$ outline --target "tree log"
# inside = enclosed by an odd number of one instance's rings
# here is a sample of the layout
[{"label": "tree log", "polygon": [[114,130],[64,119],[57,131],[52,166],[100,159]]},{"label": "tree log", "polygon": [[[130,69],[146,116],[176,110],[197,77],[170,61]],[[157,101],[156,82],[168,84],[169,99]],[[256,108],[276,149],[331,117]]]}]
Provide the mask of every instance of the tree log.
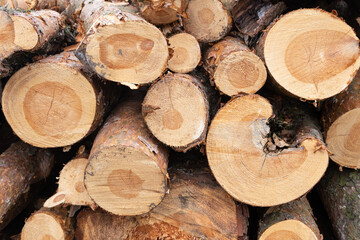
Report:
[{"label": "tree log", "polygon": [[54,157],[48,150],[38,149],[21,142],[18,142],[11,145],[5,152],[0,155],[0,214],[0,231],[15,217],[26,207],[30,190],[30,185],[40,181],[48,177],[49,174],[53,165]]},{"label": "tree log", "polygon": [[16,9],[20,9],[28,11],[31,10],[35,10],[48,9],[55,10],[59,12],[61,12],[65,10],[69,5],[70,4],[70,0],[0,0],[0,6],[6,6],[7,8]]},{"label": "tree log", "polygon": [[322,240],[323,238],[319,230],[315,221],[311,207],[308,201],[305,196],[292,202],[282,205],[269,208],[264,215],[259,224],[259,232],[258,234],[259,240],[284,239],[290,239],[299,240],[303,239],[310,240]]},{"label": "tree log", "polygon": [[150,87],[143,102],[142,112],[145,122],[152,133],[159,140],[165,144],[172,147],[177,151],[185,151],[202,143],[205,139],[210,118],[210,99],[213,95],[210,87],[205,84],[205,80],[186,74],[175,74],[169,73],[160,80]]},{"label": "tree log", "polygon": [[257,52],[264,59],[274,84],[283,92],[306,100],[322,100],[333,96],[339,93],[347,87],[355,75],[360,66],[359,47],[359,40],[351,27],[347,25],[344,21],[332,14],[319,9],[299,9],[283,16],[277,20],[267,29],[257,45]]},{"label": "tree log", "polygon": [[214,45],[206,52],[204,59],[204,67],[210,75],[218,90],[227,95],[232,96],[242,93],[249,93],[251,94],[257,92],[265,83],[267,76],[267,72],[264,64],[261,59],[252,52],[249,49],[241,40],[231,37],[227,37]]},{"label": "tree log", "polygon": [[102,123],[103,116],[112,105],[113,100],[118,99],[109,87],[105,88],[94,75],[83,66],[75,56],[74,52],[70,51],[46,58],[33,64],[26,66],[14,74],[10,79],[4,89],[2,102],[3,110],[7,120],[16,134],[24,141],[32,145],[45,148],[72,145],[91,133]]},{"label": "tree log", "polygon": [[136,14],[136,9],[130,6],[124,6],[119,4],[99,2],[99,3],[90,1],[81,11],[80,17],[84,22],[87,33],[79,47],[76,54],[79,59],[85,64],[89,64],[92,69],[107,80],[119,82],[132,88],[136,88],[140,85],[146,84],[151,82],[158,78],[165,70],[168,59],[168,48],[166,40],[160,30],[153,25],[147,22]]},{"label": "tree log", "polygon": [[[123,217],[111,215],[101,210],[93,211],[86,209],[79,213],[77,218],[76,239],[125,239],[130,240],[161,239],[182,239],[186,240],[203,239],[247,239],[248,215],[248,209],[244,204],[237,207],[232,199],[214,180],[208,170],[198,170],[193,172],[178,171],[172,175],[171,191],[165,198],[161,204],[146,215],[134,217]],[[110,228],[115,231],[105,231]]]},{"label": "tree log", "polygon": [[89,163],[86,168],[85,177],[85,186],[90,196],[97,205],[114,214],[121,215],[136,215],[148,212],[161,202],[167,190],[167,174],[168,156],[167,149],[153,137],[147,128],[141,114],[141,103],[144,97],[139,95],[134,95],[126,101],[121,103],[112,113],[103,126],[96,137],[89,158]]},{"label": "tree log", "polygon": [[[44,53],[53,51],[54,46],[49,45],[50,40],[60,35],[60,31],[63,25],[63,21],[60,14],[51,10],[43,10],[27,12],[23,12],[4,8],[0,8],[0,20],[1,24],[0,29],[0,79],[10,75],[12,73],[14,66],[14,60],[11,58],[19,58],[14,52],[33,52],[41,50]],[[19,65],[18,61],[15,65]],[[25,61],[29,61],[27,58]]]},{"label": "tree log", "polygon": [[333,227],[334,232],[339,240],[355,240],[360,238],[360,195],[360,175],[358,171],[351,169],[343,169],[341,172],[335,164],[331,164],[328,169],[324,177],[320,182],[317,188],[321,199],[327,212]]},{"label": "tree log", "polygon": [[52,209],[42,208],[31,215],[26,221],[21,233],[21,240],[48,239],[71,240],[73,239],[75,230],[74,229],[74,224],[73,219],[69,216],[68,211],[66,208],[57,207]]},{"label": "tree log", "polygon": [[188,5],[186,12],[187,18],[182,19],[184,23],[184,28],[186,32],[192,35],[200,42],[213,42],[221,39],[231,30],[232,26],[232,20],[230,15],[220,0],[191,0]]},{"label": "tree log", "polygon": [[326,100],[323,105],[322,118],[324,128],[326,132],[326,142],[331,153],[330,158],[342,166],[358,169],[360,166],[360,97],[359,93],[360,89],[360,72],[359,70],[353,81],[346,90],[330,99]]},{"label": "tree log", "polygon": [[308,108],[312,107],[295,100],[283,98],[273,98],[272,103],[258,95],[247,95],[237,97],[230,101],[222,108],[218,112],[210,125],[206,143],[206,150],[209,164],[215,177],[222,187],[232,196],[239,201],[255,206],[273,206],[289,202],[301,196],[310,190],[322,177],[328,165],[328,154],[323,142],[320,130],[314,115]]},{"label": "tree log", "polygon": [[164,24],[168,24],[178,20],[179,16],[183,16],[186,8],[188,4],[189,0],[144,0],[146,1],[140,0],[136,0],[136,2],[139,6],[140,11],[142,16],[148,21],[153,24],[157,25]]},{"label": "tree log", "polygon": [[188,73],[192,71],[196,68],[199,63],[201,59],[201,51],[200,46],[197,40],[192,35],[185,33],[181,33],[171,36],[168,40],[169,44],[169,48],[172,52],[172,53],[168,62],[168,67],[171,71],[179,73]]}]

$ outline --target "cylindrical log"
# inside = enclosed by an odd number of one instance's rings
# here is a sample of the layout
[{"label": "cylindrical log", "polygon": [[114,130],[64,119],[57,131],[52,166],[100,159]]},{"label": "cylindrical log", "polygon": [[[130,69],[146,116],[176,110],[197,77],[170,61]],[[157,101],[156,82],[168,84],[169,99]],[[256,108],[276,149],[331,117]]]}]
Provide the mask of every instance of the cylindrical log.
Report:
[{"label": "cylindrical log", "polygon": [[85,188],[84,179],[85,170],[88,163],[88,158],[75,158],[66,164],[60,173],[57,193],[51,197],[44,203],[44,207],[51,208],[57,206],[61,204],[67,204],[83,206],[90,206],[95,209],[95,204],[91,199]]},{"label": "cylindrical log", "polygon": [[74,223],[73,219],[69,216],[67,208],[56,207],[58,208],[47,209],[49,208],[42,208],[31,215],[26,221],[21,233],[21,240],[43,240],[48,239],[69,240],[73,240],[75,231],[74,228]]},{"label": "cylindrical log", "polygon": [[356,240],[360,238],[360,186],[360,175],[359,171],[351,169],[343,169],[341,172],[336,164],[331,164],[328,169],[324,177],[320,182],[317,188],[321,199],[327,212],[333,227],[334,232],[339,240]]},{"label": "cylindrical log", "polygon": [[145,19],[151,23],[156,25],[165,24],[171,23],[178,20],[179,16],[184,15],[185,10],[188,4],[189,0],[135,0],[139,7],[141,14]]},{"label": "cylindrical log", "polygon": [[205,139],[210,118],[210,107],[211,87],[204,84],[206,80],[200,79],[194,76],[186,74],[175,74],[169,73],[161,78],[161,80],[152,85],[145,96],[142,106],[142,112],[145,122],[152,133],[157,139],[179,151],[185,151],[202,143]]},{"label": "cylindrical log", "polygon": [[32,145],[45,148],[71,145],[79,141],[96,129],[103,120],[103,116],[111,105],[112,101],[117,98],[100,83],[96,76],[86,69],[75,56],[74,52],[70,51],[46,58],[33,64],[26,66],[14,74],[7,83],[4,89],[2,102],[3,110],[7,120],[16,134],[24,141]]},{"label": "cylindrical log", "polygon": [[196,68],[199,63],[201,59],[201,51],[200,46],[197,40],[192,35],[185,33],[181,33],[171,36],[168,40],[169,44],[169,48],[171,52],[170,58],[168,62],[168,67],[171,71],[179,73],[187,73],[192,71]]},{"label": "cylindrical log", "polygon": [[141,104],[144,97],[140,94],[135,94],[117,107],[108,118],[96,137],[89,158],[89,163],[86,168],[85,177],[85,186],[90,196],[97,205],[110,212],[119,215],[136,215],[148,212],[161,202],[167,190],[167,174],[168,156],[167,149],[153,137],[147,128],[141,114]]},{"label": "cylindrical log", "polygon": [[288,239],[299,240],[303,239],[310,240],[322,240],[323,238],[319,230],[315,221],[311,207],[308,201],[305,196],[292,202],[285,204],[269,208],[266,212],[262,218],[259,223],[259,229],[258,234],[259,240],[270,240],[281,239],[283,240]]},{"label": "cylindrical log", "polygon": [[0,35],[0,45],[2,46],[0,50],[0,78],[10,75],[12,71],[11,57],[17,57],[13,54],[18,51],[33,52],[38,50],[47,51],[52,51],[51,47],[44,48],[54,37],[58,36],[63,24],[63,21],[60,14],[51,10],[43,10],[27,12],[12,10],[11,11],[5,8],[0,8],[0,22],[2,23],[0,27],[1,32]]},{"label": "cylindrical log", "polygon": [[31,190],[30,185],[47,178],[53,165],[54,156],[47,150],[37,149],[31,146],[21,142],[19,142],[11,145],[5,152],[0,155],[0,214],[0,230],[2,229],[27,206],[28,196]]},{"label": "cylindrical log", "polygon": [[273,206],[289,202],[301,196],[310,190],[322,177],[328,165],[328,153],[322,140],[321,132],[314,114],[305,103],[302,104],[294,99],[280,98],[274,98],[271,103],[266,99],[258,95],[245,95],[233,99],[220,109],[211,123],[206,142],[206,149],[208,161],[214,176],[223,188],[237,200],[255,206]]},{"label": "cylindrical log", "polygon": [[[184,239],[188,240],[201,239],[243,239],[247,239],[248,215],[248,208],[244,205],[236,206],[233,200],[216,182],[212,177],[209,170],[197,170],[192,172],[178,171],[172,176],[170,193],[165,198],[161,204],[145,215],[134,217],[123,217],[111,215],[101,210],[91,211],[87,209],[80,212],[77,218],[76,239],[103,239],[107,238],[112,239],[116,237],[108,234],[116,234],[117,239],[139,240],[152,239]],[[105,230],[110,228],[117,229],[110,232]]]},{"label": "cylindrical log", "polygon": [[184,24],[184,28],[186,32],[192,35],[200,42],[213,42],[221,39],[231,30],[232,26],[232,19],[229,12],[225,8],[220,0],[191,0],[188,5],[186,12],[187,17],[183,19]]},{"label": "cylindrical log", "polygon": [[260,40],[257,45],[257,51],[259,55],[263,57],[269,72],[272,77],[272,81],[282,92],[307,100],[322,100],[333,96],[339,93],[347,87],[355,75],[360,66],[360,59],[359,40],[352,28],[341,19],[332,14],[319,9],[300,9],[291,12],[281,17],[269,26]]},{"label": "cylindrical log", "polygon": [[237,3],[234,7],[232,11],[232,15],[234,20],[234,23],[238,30],[242,35],[250,37],[254,37],[267,27],[270,23],[282,13],[286,8],[285,2],[279,2],[274,4],[269,0],[242,0]]},{"label": "cylindrical log", "polygon": [[70,4],[70,0],[0,0],[0,6],[6,6],[7,8],[16,9],[20,9],[28,11],[31,10],[49,9],[54,10],[61,12],[65,10],[69,5]]},{"label": "cylindrical log", "polygon": [[326,100],[323,105],[322,118],[324,128],[326,132],[326,142],[330,152],[331,152],[330,158],[340,165],[343,166],[357,169],[360,168],[360,89],[360,72],[359,70],[353,81],[346,90],[330,99]]},{"label": "cylindrical log", "polygon": [[136,9],[130,6],[126,7],[120,4],[97,2],[90,1],[81,11],[80,18],[85,22],[85,26],[87,33],[76,53],[77,57],[85,64],[89,64],[91,68],[101,76],[108,80],[119,82],[132,88],[136,88],[140,85],[149,83],[155,80],[165,71],[169,53],[167,43],[165,38],[160,30],[136,14]]},{"label": "cylindrical log", "polygon": [[250,50],[241,40],[231,37],[227,37],[214,45],[206,52],[204,59],[204,67],[210,75],[218,90],[227,95],[232,96],[242,93],[248,93],[252,94],[258,91],[265,83],[267,76],[267,72],[264,64],[261,59],[252,52]]}]

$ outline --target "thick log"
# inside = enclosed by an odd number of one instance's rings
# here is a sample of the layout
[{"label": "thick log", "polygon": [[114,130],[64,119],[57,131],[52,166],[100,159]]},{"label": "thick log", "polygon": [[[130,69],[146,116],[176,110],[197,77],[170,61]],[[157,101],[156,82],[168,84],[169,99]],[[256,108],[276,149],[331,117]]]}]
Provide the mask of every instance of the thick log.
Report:
[{"label": "thick log", "polygon": [[48,9],[55,10],[59,12],[61,12],[65,10],[69,5],[70,4],[70,0],[0,0],[0,6],[6,6],[7,8],[16,9],[20,9],[28,11],[31,10],[35,10]]},{"label": "thick log", "polygon": [[167,174],[168,156],[167,149],[153,137],[147,128],[141,114],[141,105],[143,98],[140,93],[131,97],[117,107],[108,118],[96,137],[89,158],[89,163],[86,168],[85,177],[85,186],[90,196],[97,205],[114,214],[121,215],[136,215],[148,212],[161,202],[167,190]]},{"label": "thick log", "polygon": [[331,153],[330,158],[340,165],[343,166],[357,169],[360,168],[360,93],[359,95],[360,87],[360,72],[359,70],[353,81],[346,90],[330,99],[326,100],[324,103],[322,113],[322,120],[326,135],[326,142]]},{"label": "thick log", "polygon": [[[236,206],[232,198],[218,185],[209,172],[209,170],[197,170],[192,172],[178,171],[172,175],[172,183],[170,192],[165,198],[161,204],[145,215],[134,217],[123,217],[112,215],[100,210],[94,212],[87,209],[80,212],[77,218],[76,239],[126,239],[130,240],[159,239],[222,239],[247,239],[248,215],[248,211],[247,206],[243,205]],[[115,231],[105,231],[110,228]]]},{"label": "thick log", "polygon": [[189,34],[185,33],[180,33],[172,36],[168,39],[169,45],[169,49],[171,52],[170,58],[168,62],[168,67],[171,71],[179,73],[188,73],[194,70],[200,62],[201,58],[201,51],[200,46],[196,38]]},{"label": "thick log", "polygon": [[258,234],[259,240],[282,239],[294,239],[298,240],[302,239],[313,240],[322,240],[323,238],[321,234],[315,221],[311,207],[308,201],[305,196],[292,202],[285,204],[269,208],[266,212],[262,218],[259,223],[259,229]]},{"label": "thick log", "polygon": [[358,171],[351,169],[343,169],[341,172],[336,164],[331,164],[328,169],[324,177],[320,182],[317,188],[318,192],[332,224],[334,232],[339,240],[355,240],[360,238],[360,186],[360,174]]},{"label": "thick log", "polygon": [[134,1],[138,4],[141,14],[146,20],[153,24],[157,25],[164,24],[168,24],[178,20],[180,16],[183,16],[186,8],[188,4],[189,0],[144,0],[146,1],[140,0]]},{"label": "thick log", "polygon": [[352,28],[341,19],[332,14],[319,9],[300,9],[289,13],[281,17],[267,28],[257,45],[257,53],[263,58],[272,77],[272,82],[281,91],[286,94],[295,96],[307,100],[322,100],[333,96],[344,90],[350,83],[360,66],[359,47],[359,40]]},{"label": "thick log", "polygon": [[0,155],[0,203],[0,230],[2,229],[25,208],[28,202],[28,197],[31,191],[30,187],[31,185],[47,178],[53,165],[54,157],[48,150],[38,149],[24,143],[20,142],[11,145],[5,152]]},{"label": "thick log", "polygon": [[136,88],[140,85],[146,84],[155,80],[165,71],[169,53],[166,40],[160,30],[136,14],[137,10],[133,6],[119,4],[89,1],[81,10],[80,19],[84,21],[85,27],[87,33],[77,51],[76,55],[84,64],[88,64],[98,74],[108,80],[112,81],[119,82],[132,88]]},{"label": "thick log", "polygon": [[74,237],[74,220],[70,217],[67,208],[56,207],[58,208],[47,209],[49,208],[42,208],[31,215],[26,221],[21,233],[21,240],[47,239],[72,240]]},{"label": "thick log", "polygon": [[252,52],[250,50],[241,40],[231,37],[226,37],[226,38],[213,45],[205,54],[204,61],[204,68],[210,75],[211,79],[218,89],[221,92],[227,95],[232,96],[242,93],[248,93],[252,94],[258,91],[265,83],[267,76],[267,72],[264,64],[261,59]]},{"label": "thick log", "polygon": [[10,79],[4,89],[2,103],[4,113],[7,120],[16,134],[24,141],[32,145],[45,148],[66,146],[74,144],[95,130],[102,122],[104,114],[111,108],[112,104],[119,97],[114,94],[115,88],[110,89],[110,86],[105,87],[94,74],[86,69],[75,56],[73,51],[70,51],[46,58],[33,64],[27,66],[16,72]]},{"label": "thick log", "polygon": [[194,36],[199,42],[213,42],[221,39],[231,30],[232,26],[232,19],[228,10],[226,10],[224,6],[220,0],[191,0],[188,5],[186,12],[187,18],[183,18],[184,27],[185,31],[190,34]]},{"label": "thick log", "polygon": [[[43,10],[27,12],[5,9],[7,8],[0,8],[0,22],[2,23],[0,27],[0,78],[8,76],[12,73],[15,59],[19,57],[15,52],[31,52],[40,51],[44,53],[53,51],[54,46],[51,46],[50,41],[56,37],[59,36],[63,25],[63,21],[60,14],[51,10]],[[25,62],[30,60],[26,59]]]},{"label": "thick log", "polygon": [[213,174],[222,187],[237,200],[255,206],[273,206],[289,202],[301,196],[310,190],[322,177],[328,165],[328,153],[322,140],[321,132],[314,114],[306,104],[291,99],[273,97],[271,103],[266,99],[258,95],[246,95],[237,97],[230,101],[222,108],[218,112],[210,125],[206,143],[207,158]]},{"label": "thick log", "polygon": [[144,99],[142,106],[142,112],[144,120],[152,134],[159,140],[165,144],[172,147],[177,151],[186,151],[204,142],[210,120],[210,106],[214,90],[206,83],[207,79],[203,79],[187,74],[175,74],[169,73],[164,76],[160,80],[150,87]]}]

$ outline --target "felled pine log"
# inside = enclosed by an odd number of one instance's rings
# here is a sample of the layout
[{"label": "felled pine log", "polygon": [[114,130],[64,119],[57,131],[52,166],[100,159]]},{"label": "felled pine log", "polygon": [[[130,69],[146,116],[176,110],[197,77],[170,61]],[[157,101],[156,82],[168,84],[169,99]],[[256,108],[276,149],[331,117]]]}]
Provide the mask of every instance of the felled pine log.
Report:
[{"label": "felled pine log", "polygon": [[74,237],[74,219],[70,217],[67,208],[56,207],[51,209],[46,208],[42,208],[34,213],[27,219],[26,218],[25,224],[21,232],[21,240],[47,239],[72,240]]},{"label": "felled pine log", "polygon": [[325,101],[323,106],[322,117],[323,125],[326,132],[326,143],[331,153],[330,158],[342,166],[358,169],[360,166],[360,93],[359,95],[360,87],[360,71],[359,71],[352,82],[346,90],[339,94]]},{"label": "felled pine log", "polygon": [[11,145],[5,152],[0,155],[0,225],[0,230],[2,229],[27,206],[31,192],[31,185],[47,178],[50,172],[54,162],[54,156],[50,151],[36,148],[21,142],[18,142]]},{"label": "felled pine log", "polygon": [[[130,240],[161,239],[167,239],[171,240],[182,239],[186,240],[203,239],[247,239],[248,219],[249,215],[248,210],[246,205],[242,205],[236,206],[233,200],[215,181],[209,171],[201,170],[190,172],[178,170],[172,175],[171,182],[171,191],[157,207],[147,214],[135,217],[123,217],[109,214],[99,209],[95,211],[88,209],[82,210],[77,217],[76,236],[77,239],[126,239]],[[107,231],[107,229],[112,229],[112,231]]]},{"label": "felled pine log", "polygon": [[55,10],[59,12],[61,12],[65,10],[69,5],[70,4],[70,0],[0,0],[0,6],[6,6],[7,8],[16,9],[20,9],[28,11],[31,10],[35,10],[48,9]]},{"label": "felled pine log", "polygon": [[4,89],[2,101],[3,110],[7,120],[16,134],[24,141],[32,145],[45,148],[52,147],[59,147],[71,145],[79,141],[92,132],[102,123],[104,114],[112,107],[112,103],[118,98],[116,90],[113,86],[105,86],[92,72],[85,68],[75,56],[73,51],[63,52],[63,53],[46,58],[25,67],[16,72],[10,79]]},{"label": "felled pine log", "polygon": [[267,96],[272,102],[259,95],[245,95],[232,99],[220,109],[211,123],[206,142],[206,151],[209,164],[214,176],[223,188],[232,196],[239,201],[255,206],[273,206],[289,202],[301,196],[310,190],[322,177],[328,165],[328,153],[322,140],[320,129],[314,113],[307,105],[298,101],[274,95]]},{"label": "felled pine log", "polygon": [[332,14],[319,9],[299,9],[286,14],[275,21],[266,30],[257,45],[257,53],[262,56],[272,77],[271,79],[274,86],[284,93],[306,100],[322,100],[333,96],[344,90],[350,83],[360,66],[359,49],[359,40],[352,28],[341,19]]},{"label": "felled pine log", "polygon": [[88,64],[98,74],[108,80],[112,81],[119,82],[132,88],[136,88],[140,85],[146,84],[151,82],[158,78],[166,69],[169,54],[166,40],[161,31],[153,25],[146,21],[138,15],[139,10],[134,6],[113,3],[92,1],[85,1],[84,6],[81,11],[80,19],[84,21],[86,34],[77,51],[76,55],[84,64]]},{"label": "felled pine log", "polygon": [[43,53],[54,51],[54,46],[51,45],[51,40],[57,37],[61,37],[63,24],[63,20],[60,14],[51,10],[43,10],[26,12],[8,9],[4,8],[0,8],[0,57],[0,79],[10,75],[13,71],[14,65],[21,65],[22,62],[28,62],[30,59],[21,59],[21,54],[14,54],[17,52],[30,52],[41,51]]},{"label": "felled pine log", "polygon": [[305,196],[293,201],[286,204],[281,205],[272,207],[267,210],[262,218],[259,223],[259,229],[258,234],[259,240],[286,239],[290,239],[299,240],[303,239],[310,240],[322,240],[323,238],[321,234],[315,221],[311,207],[308,201]]},{"label": "felled pine log", "polygon": [[329,216],[334,232],[339,240],[355,240],[360,238],[360,227],[359,229],[360,221],[360,175],[359,171],[345,168],[340,171],[338,167],[334,164],[331,164],[328,169],[324,177],[320,182],[317,188],[322,202]]},{"label": "felled pine log", "polygon": [[119,104],[113,111],[97,135],[90,153],[89,162],[85,171],[85,185],[88,192],[93,201],[102,208],[114,214],[121,215],[136,215],[145,213],[151,210],[161,202],[167,190],[167,176],[168,154],[167,149],[156,139],[152,135],[146,126],[141,113],[141,104],[143,100],[143,94],[135,94]]},{"label": "felled pine log", "polygon": [[213,102],[212,100],[216,98],[214,90],[206,82],[208,80],[199,74],[176,74],[168,73],[157,82],[150,87],[144,99],[142,106],[142,112],[144,120],[152,134],[159,140],[165,144],[172,147],[177,151],[186,151],[204,142],[210,120],[210,108],[212,109],[217,106],[212,106]]},{"label": "felled pine log", "polygon": [[215,44],[205,53],[204,62],[204,67],[210,75],[212,81],[219,91],[227,95],[232,96],[242,93],[250,93],[252,94],[258,91],[265,83],[267,76],[267,72],[264,64],[260,58],[255,54],[239,39],[232,37],[227,37]]}]

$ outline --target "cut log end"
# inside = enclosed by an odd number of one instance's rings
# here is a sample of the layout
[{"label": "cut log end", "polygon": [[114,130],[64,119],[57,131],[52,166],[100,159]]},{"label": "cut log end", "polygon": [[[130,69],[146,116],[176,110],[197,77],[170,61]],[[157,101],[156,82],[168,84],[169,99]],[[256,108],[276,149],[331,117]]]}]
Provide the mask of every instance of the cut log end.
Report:
[{"label": "cut log end", "polygon": [[37,31],[35,30],[33,25],[28,21],[24,18],[19,16],[11,16],[12,19],[14,23],[14,27],[15,35],[14,44],[15,44],[24,50],[30,50],[36,47],[38,44],[39,39]]},{"label": "cut log end", "polygon": [[96,112],[96,107],[97,101],[95,91],[91,83],[79,72],[70,67],[51,63],[39,63],[25,67],[14,74],[10,79],[4,90],[2,102],[3,110],[7,120],[12,127],[15,133],[24,141],[38,147],[58,147],[71,145],[86,136],[92,126]]},{"label": "cut log end", "polygon": [[93,157],[86,169],[85,176],[85,183],[87,191],[93,200],[102,208],[114,214],[121,215],[137,215],[145,213],[149,211],[161,202],[166,192],[166,177],[160,168],[154,160],[142,152],[131,147],[115,146],[103,150]]},{"label": "cut log end", "polygon": [[168,58],[168,49],[166,41],[160,30],[151,24],[141,21],[131,21],[118,24],[99,27],[94,35],[90,38],[86,48],[86,57],[93,68],[98,74],[106,79],[117,82],[123,82],[135,84],[145,84],[153,81],[157,78],[164,72]]},{"label": "cut log end", "polygon": [[216,179],[225,190],[237,200],[255,206],[272,206],[288,202],[297,198],[309,191],[322,177],[328,165],[328,153],[320,140],[315,138],[307,138],[301,141],[299,146],[289,147],[285,149],[270,149],[271,141],[268,137],[271,130],[267,122],[273,113],[271,104],[265,99],[258,95],[248,95],[234,99],[226,104],[217,114],[211,124],[207,138],[206,148],[209,164]]},{"label": "cut log end", "polygon": [[203,139],[207,128],[208,120],[209,105],[204,91],[196,78],[186,74],[168,74],[150,88],[144,100],[142,110],[144,119],[150,130],[154,134],[157,139],[166,144],[173,147],[187,148],[191,143],[199,144]]},{"label": "cut log end", "polygon": [[195,37],[198,41],[203,42],[211,42],[216,41],[220,39],[226,35],[230,30],[232,26],[232,21],[231,17],[229,13],[224,7],[220,0],[193,0],[189,2],[189,4],[186,13],[188,17],[184,19],[184,27],[185,31],[189,33]]},{"label": "cut log end", "polygon": [[[279,85],[287,91],[294,95],[307,100],[319,100],[331,97],[345,89],[350,83],[360,66],[359,49],[359,40],[352,28],[342,20],[329,13],[319,9],[300,9],[287,14],[280,18],[271,28],[266,35],[264,47],[264,57],[269,71]],[[284,29],[291,29],[291,31],[284,31]]]},{"label": "cut log end", "polygon": [[201,52],[199,44],[197,40],[192,35],[185,33],[181,33],[173,36],[168,39],[170,48],[173,52],[171,57],[168,62],[168,67],[171,71],[179,73],[186,73],[190,72],[196,68],[199,63],[201,59]]},{"label": "cut log end", "polygon": [[347,112],[341,116],[332,124],[327,132],[326,142],[328,145],[329,150],[332,154],[331,159],[342,166],[353,168],[357,169],[360,168],[360,160],[359,162],[360,154],[360,108],[356,108]]},{"label": "cut log end", "polygon": [[306,225],[300,221],[296,220],[286,220],[277,223],[268,228],[260,237],[259,240],[278,240],[283,239],[300,240],[304,239],[311,240],[322,240],[317,238],[315,233]]}]

